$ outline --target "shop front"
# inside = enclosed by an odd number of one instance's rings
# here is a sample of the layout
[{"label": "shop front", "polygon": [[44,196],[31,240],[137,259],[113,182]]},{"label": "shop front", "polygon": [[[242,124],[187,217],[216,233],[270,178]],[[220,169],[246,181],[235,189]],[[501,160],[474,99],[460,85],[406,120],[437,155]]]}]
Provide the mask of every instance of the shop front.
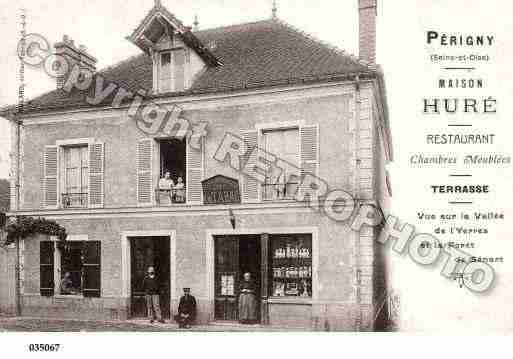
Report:
[{"label": "shop front", "polygon": [[207,231],[207,257],[209,269],[210,295],[213,301],[213,322],[239,322],[239,299],[241,286],[245,273],[250,273],[251,281],[254,286],[257,300],[257,322],[264,325],[274,325],[291,324],[300,327],[311,327],[312,305],[317,289],[316,281],[318,260],[317,245],[317,228],[269,228],[265,230],[235,230],[229,234],[218,231]]}]

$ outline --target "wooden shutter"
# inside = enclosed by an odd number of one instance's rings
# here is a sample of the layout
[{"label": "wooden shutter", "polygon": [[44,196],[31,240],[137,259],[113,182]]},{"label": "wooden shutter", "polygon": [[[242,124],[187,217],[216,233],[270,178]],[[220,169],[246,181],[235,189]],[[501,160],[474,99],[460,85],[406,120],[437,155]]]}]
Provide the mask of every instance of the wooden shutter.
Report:
[{"label": "wooden shutter", "polygon": [[89,145],[89,204],[91,208],[102,208],[104,205],[104,165],[105,161],[104,156],[104,143],[93,143]]},{"label": "wooden shutter", "polygon": [[48,241],[41,241],[40,244],[40,292],[41,296],[49,297],[54,295],[55,282],[54,281],[54,242]]},{"label": "wooden shutter", "polygon": [[44,197],[43,201],[46,208],[57,208],[59,199],[58,188],[58,146],[45,146],[44,153]]},{"label": "wooden shutter", "polygon": [[[300,126],[300,142],[301,150],[300,156],[301,176],[302,180],[308,173],[314,176],[318,176],[319,158],[319,129],[318,125],[310,125],[306,126]],[[300,188],[299,191],[305,191],[305,188]]]},{"label": "wooden shutter", "polygon": [[101,241],[85,241],[83,249],[83,264],[82,262],[83,269],[82,292],[84,297],[101,297]]},{"label": "wooden shutter", "polygon": [[153,185],[152,182],[152,163],[153,143],[153,139],[143,139],[138,142],[137,153],[137,200],[139,205],[152,205],[152,200]]},{"label": "wooden shutter", "polygon": [[[258,180],[252,178],[243,174],[242,175],[242,201],[245,203],[253,203],[259,201],[259,185]],[[242,158],[242,165],[249,168],[253,165],[257,165],[254,162],[255,156],[252,158],[249,156],[254,148],[258,147],[258,131],[254,130],[249,131],[243,131],[241,135],[248,148],[248,151],[245,157]]]},{"label": "wooden shutter", "polygon": [[200,143],[200,150],[196,149],[189,145],[189,143],[186,144],[187,152],[186,157],[187,185],[186,189],[187,193],[187,200],[188,204],[201,204],[202,200],[202,186],[201,182],[203,179],[203,160],[204,142],[203,139]]}]

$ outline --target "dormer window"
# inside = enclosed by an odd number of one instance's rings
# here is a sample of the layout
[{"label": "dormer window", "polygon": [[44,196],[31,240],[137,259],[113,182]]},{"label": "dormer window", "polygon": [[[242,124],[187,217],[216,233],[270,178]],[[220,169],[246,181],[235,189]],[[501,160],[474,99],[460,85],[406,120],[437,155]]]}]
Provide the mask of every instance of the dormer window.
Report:
[{"label": "dormer window", "polygon": [[177,49],[173,50],[165,51],[160,52],[158,70],[158,90],[160,93],[173,92],[178,92],[182,91],[186,88],[185,77],[186,60],[185,51],[184,49]]},{"label": "dormer window", "polygon": [[165,93],[182,92],[193,86],[194,80],[206,67],[214,67],[222,65],[213,54],[209,48],[205,47],[191,30],[191,28],[186,26],[158,2],[132,34],[127,38],[153,59],[153,93]]}]

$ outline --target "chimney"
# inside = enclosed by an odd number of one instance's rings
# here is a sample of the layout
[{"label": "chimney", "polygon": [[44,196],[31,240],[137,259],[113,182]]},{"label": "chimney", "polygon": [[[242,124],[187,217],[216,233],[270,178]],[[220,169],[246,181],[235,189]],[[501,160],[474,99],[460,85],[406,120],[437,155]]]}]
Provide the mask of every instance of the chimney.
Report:
[{"label": "chimney", "polygon": [[377,0],[359,0],[359,55],[360,59],[366,61],[372,65],[376,64],[376,28],[377,6]]},{"label": "chimney", "polygon": [[194,20],[193,32],[194,31],[199,31],[199,20],[198,15],[195,15]]},{"label": "chimney", "polygon": [[96,66],[97,60],[87,52],[86,46],[81,45],[77,47],[72,39],[68,36],[64,34],[62,41],[55,44],[55,53],[65,58],[68,63],[68,73],[58,78],[57,79],[57,89],[62,88],[70,72],[76,64],[82,69],[86,69],[94,73],[96,70]]}]

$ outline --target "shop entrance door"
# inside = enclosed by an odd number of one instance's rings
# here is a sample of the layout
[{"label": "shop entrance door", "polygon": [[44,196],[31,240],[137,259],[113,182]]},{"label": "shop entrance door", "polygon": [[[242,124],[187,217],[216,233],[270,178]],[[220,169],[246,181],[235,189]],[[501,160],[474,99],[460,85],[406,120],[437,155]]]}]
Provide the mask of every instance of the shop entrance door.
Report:
[{"label": "shop entrance door", "polygon": [[160,305],[163,317],[169,319],[170,317],[170,237],[135,237],[130,239],[131,265],[131,311],[130,316],[133,318],[144,318],[147,316],[145,296],[143,285],[143,281],[147,271],[148,267],[153,266],[160,284]]},{"label": "shop entrance door", "polygon": [[260,318],[261,258],[261,244],[259,235],[232,235],[228,236],[214,236],[215,256],[215,320],[226,321],[238,321],[238,303],[239,287],[244,273],[250,272],[255,285],[257,302],[257,318]]}]

